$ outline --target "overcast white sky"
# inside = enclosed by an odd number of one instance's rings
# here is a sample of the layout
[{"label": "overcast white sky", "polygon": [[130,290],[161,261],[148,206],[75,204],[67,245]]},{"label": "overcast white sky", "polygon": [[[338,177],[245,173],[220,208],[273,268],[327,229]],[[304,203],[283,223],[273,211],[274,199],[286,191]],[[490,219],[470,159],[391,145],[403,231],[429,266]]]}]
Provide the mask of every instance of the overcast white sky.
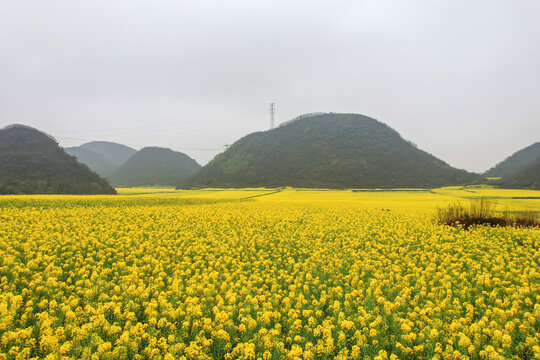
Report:
[{"label": "overcast white sky", "polygon": [[263,0],[259,1],[71,0],[0,0],[0,127],[16,122],[34,126],[55,136],[62,146],[78,145],[88,140],[109,140],[139,147],[147,145],[165,146],[184,151],[204,164],[212,158],[223,146],[251,132],[269,128],[268,103],[276,102],[276,119],[279,124],[303,113],[323,111],[358,113],[371,116],[393,127],[405,138],[456,167],[482,172],[513,152],[540,140],[540,0],[445,0],[299,1]]}]

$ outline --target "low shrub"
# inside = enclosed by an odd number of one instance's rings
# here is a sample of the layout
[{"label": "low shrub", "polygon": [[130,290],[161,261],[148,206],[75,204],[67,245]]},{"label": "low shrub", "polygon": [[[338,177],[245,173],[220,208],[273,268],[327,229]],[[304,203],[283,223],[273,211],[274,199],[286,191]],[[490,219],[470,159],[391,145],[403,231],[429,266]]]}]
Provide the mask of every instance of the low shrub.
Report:
[{"label": "low shrub", "polygon": [[527,211],[513,212],[507,212],[503,215],[506,220],[508,225],[519,227],[531,227],[540,226],[540,221],[536,212],[531,210]]},{"label": "low shrub", "polygon": [[445,208],[438,208],[435,216],[438,223],[453,226],[460,226],[466,229],[473,225],[505,226],[524,227],[531,227],[540,226],[540,221],[535,211],[525,211],[511,212],[507,211],[502,213],[497,212],[494,203],[483,198],[477,199],[471,201],[469,206],[464,206],[458,202]]}]

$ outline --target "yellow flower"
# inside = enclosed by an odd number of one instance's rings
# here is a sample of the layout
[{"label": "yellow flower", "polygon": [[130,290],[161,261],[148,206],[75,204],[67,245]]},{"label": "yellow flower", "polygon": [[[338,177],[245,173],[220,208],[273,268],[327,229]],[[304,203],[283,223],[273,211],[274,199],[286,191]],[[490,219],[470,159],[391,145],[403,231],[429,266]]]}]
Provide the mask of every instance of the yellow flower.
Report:
[{"label": "yellow flower", "polygon": [[342,329],[349,331],[350,330],[354,329],[355,326],[353,321],[348,320],[344,320],[341,324]]},{"label": "yellow flower", "polygon": [[221,329],[217,331],[217,338],[220,339],[227,341],[231,340],[229,335],[225,330]]},{"label": "yellow flower", "polygon": [[132,353],[135,360],[156,357],[205,360],[217,357],[228,359],[267,359],[363,358],[373,353],[379,359],[397,359],[397,355],[382,352],[391,348],[408,359],[431,355],[436,359],[495,359],[519,353],[540,359],[536,327],[540,312],[540,289],[538,284],[539,230],[534,228],[494,227],[477,226],[468,230],[439,225],[430,219],[435,208],[460,197],[490,196],[513,209],[515,198],[539,211],[537,191],[469,187],[425,190],[374,191],[287,189],[184,190],[164,189],[120,189],[118,196],[1,196],[0,205],[0,358],[26,359],[37,350],[42,358],[57,359],[78,356],[85,359],[120,358]]},{"label": "yellow flower", "polygon": [[104,342],[98,346],[97,353],[99,355],[101,355],[106,352],[110,350],[112,347],[110,342]]},{"label": "yellow flower", "polygon": [[458,344],[461,347],[468,347],[473,344],[472,343],[470,339],[465,334],[461,333],[460,336]]}]

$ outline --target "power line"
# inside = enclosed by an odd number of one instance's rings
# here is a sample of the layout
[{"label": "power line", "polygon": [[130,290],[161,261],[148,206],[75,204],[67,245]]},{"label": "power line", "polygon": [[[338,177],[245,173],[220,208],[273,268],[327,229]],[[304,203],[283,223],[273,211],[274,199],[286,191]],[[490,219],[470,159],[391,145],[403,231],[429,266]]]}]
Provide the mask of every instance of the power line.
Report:
[{"label": "power line", "polygon": [[[183,124],[175,124],[165,125],[153,124],[138,126],[122,127],[105,130],[101,134],[110,135],[116,133],[123,135],[129,134],[131,138],[137,133],[144,132],[144,137],[148,138],[161,136],[165,133],[169,134],[177,132],[188,132],[202,125],[205,126],[231,122],[229,118],[241,119],[250,118],[256,113],[250,110],[240,112],[225,114],[218,116],[208,118],[194,121]],[[180,151],[214,151],[227,150],[231,145],[226,143],[223,147],[218,148],[210,147],[190,147],[174,148],[170,147],[170,149]],[[71,142],[86,142],[95,141],[95,139],[88,139],[66,136],[55,136],[55,138]],[[274,128],[274,119],[275,103],[270,103],[271,119],[271,128]],[[149,146],[147,145],[121,142],[126,145],[140,148]],[[92,138],[96,132],[91,133]]]},{"label": "power line", "polygon": [[[180,151],[218,151],[223,149],[221,148],[201,148],[195,147],[175,148],[169,147],[170,149]],[[56,136],[55,138],[65,140],[81,141],[86,142],[90,142],[95,140],[83,139],[79,138],[67,137]],[[135,147],[147,147],[148,145],[137,144],[123,143],[123,145],[125,145]]]},{"label": "power line", "polygon": [[162,124],[156,123],[140,126],[125,126],[114,128],[110,128],[99,130],[85,130],[86,133],[93,137],[106,136],[112,135],[133,136],[144,135],[145,138],[152,136],[156,137],[165,134],[178,133],[187,131],[191,131],[198,128],[226,124],[230,124],[231,120],[243,120],[253,118],[256,113],[252,111],[245,111],[237,113],[219,116],[181,123],[171,124]]}]

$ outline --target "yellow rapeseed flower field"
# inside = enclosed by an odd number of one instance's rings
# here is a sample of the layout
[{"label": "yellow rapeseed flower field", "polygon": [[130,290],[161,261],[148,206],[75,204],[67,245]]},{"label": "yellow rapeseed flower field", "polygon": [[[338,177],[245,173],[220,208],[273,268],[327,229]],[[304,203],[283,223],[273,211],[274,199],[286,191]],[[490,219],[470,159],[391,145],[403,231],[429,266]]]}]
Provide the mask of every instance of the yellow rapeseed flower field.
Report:
[{"label": "yellow rapeseed flower field", "polygon": [[518,207],[540,210],[540,192],[469,188],[397,191],[266,189],[176,191],[172,189],[120,189],[118,196],[7,196],[0,198],[0,359],[425,359],[540,359],[540,229],[475,227],[468,231],[436,224],[431,217],[435,207],[458,200],[484,196],[492,198],[502,210]]}]

